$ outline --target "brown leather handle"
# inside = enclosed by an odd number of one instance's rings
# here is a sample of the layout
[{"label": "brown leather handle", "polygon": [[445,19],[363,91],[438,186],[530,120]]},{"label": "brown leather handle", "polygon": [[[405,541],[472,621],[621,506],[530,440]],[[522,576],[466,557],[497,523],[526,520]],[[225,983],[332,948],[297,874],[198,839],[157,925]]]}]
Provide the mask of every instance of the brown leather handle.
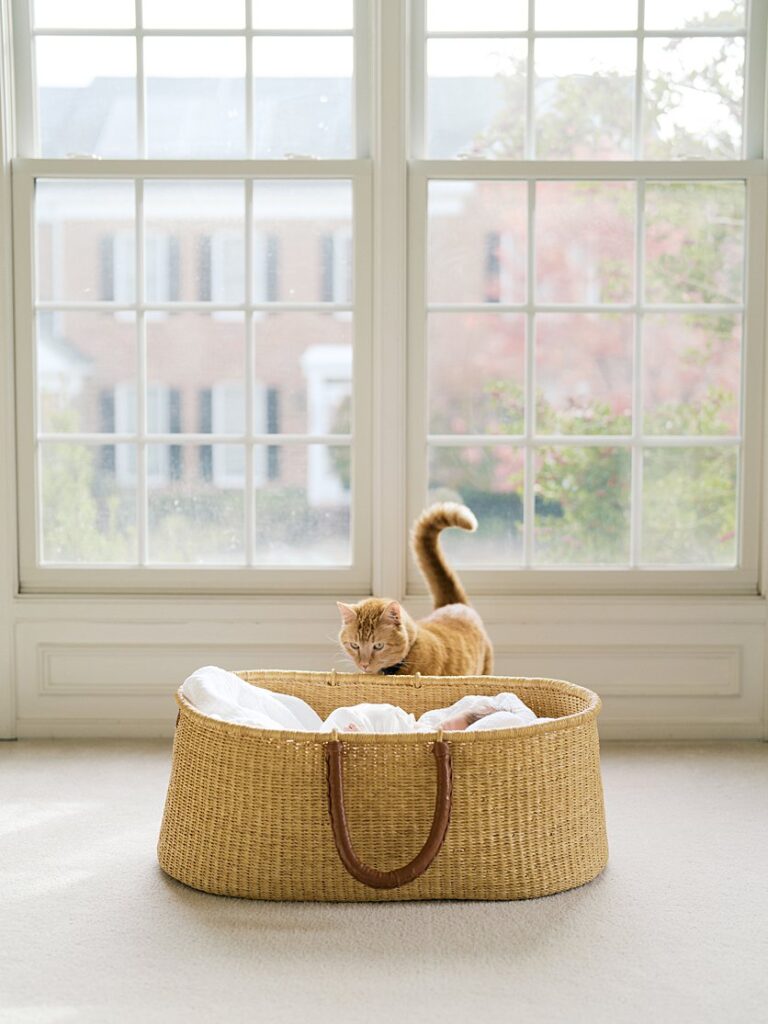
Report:
[{"label": "brown leather handle", "polygon": [[344,802],[342,742],[332,739],[326,745],[326,758],[328,778],[329,809],[335,844],[343,865],[353,878],[370,887],[378,889],[393,889],[412,882],[426,871],[439,853],[445,839],[450,821],[452,789],[452,772],[450,745],[442,740],[435,741],[433,748],[437,771],[437,791],[434,816],[430,833],[421,851],[407,864],[402,867],[388,871],[380,871],[367,865],[360,860],[353,849],[349,833]]}]

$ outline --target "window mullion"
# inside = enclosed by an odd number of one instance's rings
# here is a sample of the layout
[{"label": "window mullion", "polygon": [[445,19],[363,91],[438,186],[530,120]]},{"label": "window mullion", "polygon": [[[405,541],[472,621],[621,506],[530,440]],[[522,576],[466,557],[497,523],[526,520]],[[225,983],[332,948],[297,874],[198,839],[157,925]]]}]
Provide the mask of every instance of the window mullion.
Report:
[{"label": "window mullion", "polygon": [[[255,449],[253,440],[255,427],[254,406],[255,362],[255,347],[254,318],[250,309],[245,315],[245,446],[244,499],[243,503],[245,520],[245,560],[247,566],[253,566],[255,559],[255,494],[254,469]],[[254,280],[253,259],[254,250],[253,227],[253,180],[245,180],[245,300],[248,308],[253,301]]]},{"label": "window mullion", "polygon": [[633,124],[633,149],[635,160],[639,160],[643,152],[643,93],[644,71],[644,36],[645,14],[645,0],[638,0],[638,18],[637,57],[635,81]]},{"label": "window mullion", "polygon": [[135,233],[135,291],[137,340],[136,423],[137,446],[136,459],[136,476],[138,515],[138,563],[143,566],[148,563],[148,506],[147,449],[147,357],[146,314],[143,308],[145,290],[144,286],[145,270],[144,249],[144,182],[142,178],[135,181],[136,210]]},{"label": "window mullion", "polygon": [[140,158],[146,157],[147,142],[146,121],[146,95],[144,65],[143,20],[142,0],[135,0],[136,35],[135,39],[136,47],[136,114],[137,136],[137,153]]},{"label": "window mullion", "polygon": [[413,386],[410,367],[414,353],[408,353],[407,341],[412,325],[407,319],[407,278],[412,273],[419,274],[418,256],[409,244],[406,219],[409,208],[406,139],[406,48],[408,36],[404,2],[380,2],[375,7],[377,19],[374,28],[376,43],[375,74],[377,105],[374,121],[373,152],[377,170],[373,180],[373,235],[378,242],[372,257],[373,279],[373,358],[372,362],[373,470],[373,592],[397,598],[406,591],[407,541],[405,467],[409,465],[408,455],[412,424],[406,425],[406,397]]},{"label": "window mullion", "polygon": [[12,14],[13,28],[11,36],[13,47],[13,95],[15,107],[15,123],[16,153],[30,158],[37,153],[37,107],[34,90],[36,53],[34,42],[30,43],[31,35],[31,5],[29,0],[12,0]]},{"label": "window mullion", "polygon": [[635,300],[637,307],[634,324],[632,369],[633,377],[631,465],[630,496],[630,566],[637,567],[641,560],[643,462],[642,434],[643,424],[643,373],[642,340],[644,289],[644,228],[645,182],[638,180],[636,190],[635,247]]},{"label": "window mullion", "polygon": [[527,302],[525,352],[525,430],[523,505],[523,563],[525,568],[531,568],[534,558],[535,502],[535,464],[536,454],[533,443],[536,427],[536,378],[535,355],[536,350],[535,331],[536,327],[534,310],[535,296],[535,215],[536,183],[530,180],[527,187],[527,269],[526,292]]}]

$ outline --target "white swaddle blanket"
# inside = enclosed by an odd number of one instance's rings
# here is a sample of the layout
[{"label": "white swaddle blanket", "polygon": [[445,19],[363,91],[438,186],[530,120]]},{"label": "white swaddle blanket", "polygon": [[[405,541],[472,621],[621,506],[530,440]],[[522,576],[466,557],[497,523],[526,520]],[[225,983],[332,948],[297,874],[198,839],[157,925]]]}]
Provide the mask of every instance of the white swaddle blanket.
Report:
[{"label": "white swaddle blanket", "polygon": [[[247,683],[234,673],[212,666],[199,669],[186,679],[182,686],[182,695],[198,710],[207,716],[221,721],[265,729],[318,732],[402,733],[438,731],[442,728],[469,731],[520,727],[551,721],[551,718],[539,718],[514,693],[501,693],[493,697],[481,696],[465,696],[451,706],[426,712],[417,721],[414,715],[390,704],[364,704],[336,709],[323,721],[309,704],[297,697],[278,693]],[[465,728],[457,723],[465,720],[466,715],[475,720]]]}]

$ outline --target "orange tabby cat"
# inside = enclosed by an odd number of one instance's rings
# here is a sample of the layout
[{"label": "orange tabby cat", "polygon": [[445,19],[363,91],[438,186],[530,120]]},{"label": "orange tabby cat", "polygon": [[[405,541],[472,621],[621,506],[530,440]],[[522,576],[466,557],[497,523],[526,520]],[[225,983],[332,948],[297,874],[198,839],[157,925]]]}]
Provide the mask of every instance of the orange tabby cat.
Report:
[{"label": "orange tabby cat", "polygon": [[415,523],[412,535],[413,552],[433,597],[435,609],[428,617],[416,623],[395,600],[370,598],[351,606],[337,601],[342,620],[339,638],[342,648],[362,671],[373,674],[476,675],[492,673],[493,659],[492,646],[477,612],[469,606],[466,594],[456,574],[446,563],[439,542],[439,534],[445,527],[454,526],[470,531],[477,530],[477,520],[468,508],[454,503],[440,503],[426,510]]}]

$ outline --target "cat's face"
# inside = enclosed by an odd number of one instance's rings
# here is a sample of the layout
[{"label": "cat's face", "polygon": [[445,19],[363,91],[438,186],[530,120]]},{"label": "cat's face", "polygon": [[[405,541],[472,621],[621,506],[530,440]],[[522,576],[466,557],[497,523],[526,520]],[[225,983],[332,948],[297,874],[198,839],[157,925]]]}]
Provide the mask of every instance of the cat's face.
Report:
[{"label": "cat's face", "polygon": [[337,602],[342,620],[339,641],[345,653],[352,659],[359,670],[366,673],[375,674],[402,661],[407,653],[409,646],[408,635],[403,622],[404,613],[397,602],[371,599],[352,606]]}]

